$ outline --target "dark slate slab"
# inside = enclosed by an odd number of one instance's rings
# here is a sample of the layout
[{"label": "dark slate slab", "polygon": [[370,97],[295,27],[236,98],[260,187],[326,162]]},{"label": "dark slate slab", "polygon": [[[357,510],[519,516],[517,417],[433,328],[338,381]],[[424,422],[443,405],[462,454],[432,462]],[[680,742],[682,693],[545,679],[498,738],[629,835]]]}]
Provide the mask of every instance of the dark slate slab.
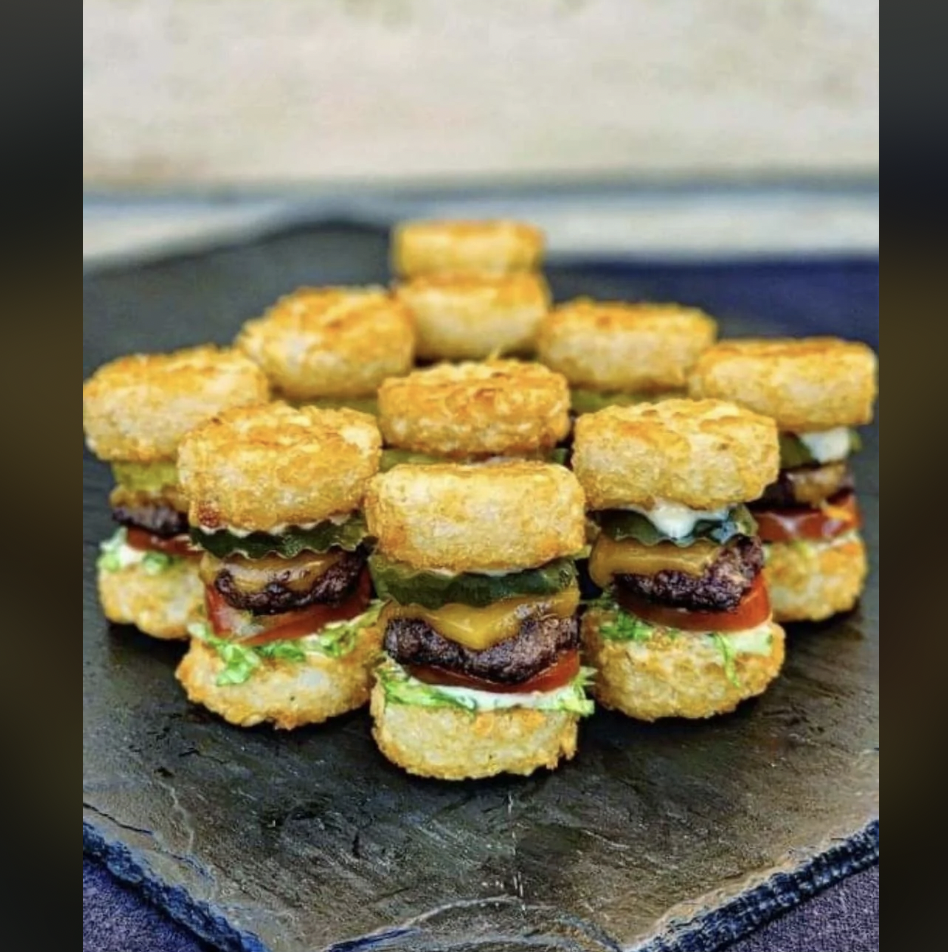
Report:
[{"label": "dark slate slab", "polygon": [[[644,726],[603,712],[586,725],[578,760],[552,775],[449,786],[411,778],[390,767],[374,750],[363,714],[289,735],[232,729],[186,703],[171,675],[181,650],[105,624],[96,605],[93,577],[97,541],[109,532],[107,470],[83,455],[83,846],[203,937],[228,950],[504,950],[714,950],[877,857],[879,793],[878,739],[879,607],[877,572],[860,610],[829,625],[795,628],[785,676],[766,697],[715,723]],[[245,246],[85,278],[83,376],[104,360],[128,351],[164,349],[209,339],[223,341],[279,294],[300,284],[384,281],[387,239],[380,233],[343,226],[295,232]],[[578,267],[552,273],[557,295],[673,298],[705,305],[732,333],[834,332],[878,342],[878,269],[876,261],[826,261],[751,265]],[[878,565],[878,432],[872,429],[858,467],[870,543]]]}]

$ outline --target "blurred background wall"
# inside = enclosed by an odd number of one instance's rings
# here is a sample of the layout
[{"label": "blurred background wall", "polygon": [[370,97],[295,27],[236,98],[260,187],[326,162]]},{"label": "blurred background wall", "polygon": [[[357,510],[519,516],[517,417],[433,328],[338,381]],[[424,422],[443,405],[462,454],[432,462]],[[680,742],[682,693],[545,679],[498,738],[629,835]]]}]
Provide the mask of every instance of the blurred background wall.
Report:
[{"label": "blurred background wall", "polygon": [[92,191],[290,185],[326,186],[353,180],[386,183],[754,179],[874,177],[878,161],[878,0],[289,0],[84,0],[84,185]]}]

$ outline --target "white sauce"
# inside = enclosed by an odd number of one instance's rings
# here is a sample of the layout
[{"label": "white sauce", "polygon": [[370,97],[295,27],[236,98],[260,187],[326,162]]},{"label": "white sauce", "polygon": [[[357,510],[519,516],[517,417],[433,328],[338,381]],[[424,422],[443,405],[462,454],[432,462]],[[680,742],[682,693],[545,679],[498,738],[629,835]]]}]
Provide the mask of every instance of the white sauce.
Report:
[{"label": "white sauce", "polygon": [[632,506],[627,508],[646,517],[662,533],[673,539],[683,538],[691,534],[699,521],[725,521],[729,512],[728,508],[711,511],[696,510],[677,503],[660,501],[653,509],[645,509]]},{"label": "white sauce", "polygon": [[119,548],[111,553],[118,561],[120,570],[141,564],[145,559],[148,553],[145,551],[137,549],[126,544],[122,544]]},{"label": "white sauce", "polygon": [[[437,685],[438,693],[455,699],[469,706],[476,704],[477,709],[493,711],[515,708],[554,708],[561,697],[571,696],[575,693],[571,684],[555,691],[547,692],[517,693],[501,694],[454,686]],[[417,682],[420,686],[423,682]]]},{"label": "white sauce", "polygon": [[767,656],[772,652],[772,623],[768,621],[753,629],[728,633],[722,633],[724,638],[728,641],[733,651],[738,654],[747,654]]},{"label": "white sauce", "polygon": [[798,438],[806,447],[817,462],[823,464],[842,461],[848,457],[851,449],[851,440],[849,428],[839,427],[830,430],[819,432],[798,434]]}]

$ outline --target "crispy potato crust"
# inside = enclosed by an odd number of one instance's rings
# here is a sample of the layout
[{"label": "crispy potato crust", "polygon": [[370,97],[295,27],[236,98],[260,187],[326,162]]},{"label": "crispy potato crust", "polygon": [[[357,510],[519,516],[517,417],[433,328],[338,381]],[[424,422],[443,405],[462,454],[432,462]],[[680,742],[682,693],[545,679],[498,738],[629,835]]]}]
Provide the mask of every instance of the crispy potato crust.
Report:
[{"label": "crispy potato crust", "polygon": [[103,460],[145,463],[173,460],[183,436],[224,410],[266,403],[269,398],[269,385],[265,375],[253,362],[237,351],[206,346],[168,354],[128,356],[103,366],[83,386],[83,424],[89,449]]},{"label": "crispy potato crust", "polygon": [[403,223],[395,229],[392,242],[392,266],[395,273],[404,278],[433,274],[459,272],[482,272],[501,274],[535,270],[542,264],[545,242],[543,233],[533,225],[507,220],[488,221],[416,221]]},{"label": "crispy potato crust", "polygon": [[229,527],[241,530],[270,532],[284,525],[303,525],[350,513],[360,507],[368,480],[377,472],[381,454],[381,438],[374,417],[351,410],[323,410],[312,407],[294,408],[281,403],[226,413],[188,435],[180,449],[178,465],[181,487],[190,501],[191,524],[211,529]]},{"label": "crispy potato crust", "polygon": [[766,545],[766,575],[775,617],[782,622],[825,620],[838,613],[849,611],[855,607],[863,591],[868,572],[868,558],[864,542],[858,532],[830,542],[770,543]]},{"label": "crispy potato crust", "polygon": [[610,614],[593,608],[583,620],[583,639],[586,663],[599,671],[594,692],[599,704],[640,720],[653,721],[668,717],[703,719],[731,712],[743,701],[763,693],[781,671],[785,658],[785,633],[779,625],[773,624],[773,646],[770,656],[739,654],[734,659],[734,670],[739,686],[728,677],[719,648],[695,636],[683,635],[673,639],[663,635],[644,643],[612,641],[600,636],[599,627]]},{"label": "crispy potato crust", "polygon": [[381,631],[377,626],[365,630],[356,649],[341,660],[311,654],[305,663],[267,661],[244,684],[218,686],[216,681],[224,665],[215,650],[198,639],[192,639],[190,649],[178,667],[176,675],[191,702],[202,705],[235,726],[250,728],[267,722],[281,730],[290,730],[311,724],[316,724],[361,708],[368,702],[373,681],[372,664],[381,646]]},{"label": "crispy potato crust", "polygon": [[409,372],[413,364],[415,345],[414,322],[406,307],[381,288],[303,288],[283,298],[261,318],[247,323],[235,343],[265,371],[275,388],[289,399],[303,401],[324,398],[338,399],[373,396],[382,380]]},{"label": "crispy potato crust", "polygon": [[114,572],[98,569],[98,586],[100,601],[106,618],[113,623],[133,625],[146,634],[162,640],[186,639],[188,625],[202,619],[204,611],[204,586],[200,579],[198,570],[199,560],[189,558],[158,574],[149,575],[140,564],[129,566]]},{"label": "crispy potato crust", "polygon": [[378,539],[378,550],[389,557],[423,569],[443,569],[455,572],[515,571],[539,566],[556,558],[572,556],[585,546],[584,494],[575,476],[564,467],[536,462],[507,462],[472,465],[401,465],[371,481],[365,504],[370,533]]},{"label": "crispy potato crust", "polygon": [[586,492],[591,510],[637,506],[651,509],[660,501],[676,502],[696,509],[715,509],[759,498],[768,484],[776,480],[779,473],[779,445],[774,421],[722,401],[667,400],[659,403],[610,408],[580,417],[576,424],[573,467]]},{"label": "crispy potato crust", "polygon": [[482,779],[504,773],[528,776],[540,768],[555,769],[562,760],[571,760],[576,754],[578,742],[578,717],[565,712],[545,712],[529,709],[517,709],[471,714],[453,709],[431,708],[387,703],[383,687],[377,684],[372,694],[371,709],[374,722],[373,734],[382,753],[392,762],[412,774],[444,780]]},{"label": "crispy potato crust", "polygon": [[387,381],[379,391],[380,427],[387,444],[397,448],[433,455],[459,458],[524,455],[552,449],[570,432],[570,392],[565,378],[539,365],[509,360],[498,360],[485,363],[446,364],[415,372],[407,377]]},{"label": "crispy potato crust", "polygon": [[538,356],[543,363],[565,375],[572,386],[601,391],[654,393],[684,388],[690,371],[698,358],[717,338],[717,323],[702,311],[675,304],[600,302],[582,298],[557,308],[541,324],[538,335]]},{"label": "crispy potato crust", "polygon": [[477,274],[450,274],[421,277],[400,285],[395,292],[415,318],[418,337],[418,357],[430,360],[482,359],[493,355],[530,353],[533,349],[537,330],[549,309],[551,300],[549,286],[540,274],[518,273],[507,275]]},{"label": "crispy potato crust", "polygon": [[752,339],[721,342],[702,356],[691,374],[689,385],[692,397],[730,400],[776,420],[781,430],[801,433],[865,424],[871,421],[877,390],[877,357],[866,344],[824,337],[820,338],[770,340]]}]

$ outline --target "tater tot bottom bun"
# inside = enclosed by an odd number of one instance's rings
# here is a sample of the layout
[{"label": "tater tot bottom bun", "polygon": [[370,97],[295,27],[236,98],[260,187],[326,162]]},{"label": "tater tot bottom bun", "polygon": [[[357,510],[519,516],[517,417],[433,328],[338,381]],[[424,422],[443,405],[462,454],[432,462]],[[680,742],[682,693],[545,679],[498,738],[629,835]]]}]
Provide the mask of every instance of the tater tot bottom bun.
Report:
[{"label": "tater tot bottom bun", "polygon": [[100,458],[109,462],[150,463],[174,459],[180,442],[189,431],[228,409],[265,403],[269,398],[269,384],[265,375],[251,360],[238,351],[206,346],[165,354],[134,355],[121,358],[100,368],[83,386],[83,425],[89,449]]},{"label": "tater tot bottom bun", "polygon": [[543,233],[533,225],[509,220],[461,221],[432,220],[405,222],[395,228],[392,240],[392,267],[396,274],[406,278],[436,274],[466,272],[483,272],[501,274],[537,270],[542,261],[545,242]]},{"label": "tater tot bottom bun", "polygon": [[691,374],[689,386],[692,397],[731,400],[776,420],[781,430],[800,433],[863,425],[871,421],[878,388],[878,360],[872,349],[862,343],[827,337],[796,339],[748,339],[722,342],[702,355]]},{"label": "tater tot bottom bun", "polygon": [[575,429],[573,467],[587,495],[590,509],[597,510],[634,506],[651,509],[664,500],[701,510],[713,510],[757,499],[779,475],[780,455],[777,428],[772,420],[723,401],[666,400],[660,403],[613,407],[578,418]]},{"label": "tater tot bottom bun", "polygon": [[290,730],[311,724],[316,724],[361,708],[368,703],[373,678],[370,665],[380,649],[382,632],[376,625],[363,631],[356,649],[341,659],[308,654],[305,662],[267,661],[242,684],[219,684],[218,680],[225,666],[215,649],[198,638],[192,639],[190,649],[178,667],[176,675],[191,702],[202,705],[236,727],[251,727],[266,723],[282,730]]},{"label": "tater tot bottom bun", "polygon": [[100,565],[98,572],[98,591],[104,614],[108,620],[116,624],[133,625],[146,634],[162,640],[178,640],[188,638],[188,626],[202,618],[204,609],[204,586],[199,577],[199,559],[178,559],[171,566],[159,572],[150,572],[142,562],[113,570],[105,569]]},{"label": "tater tot bottom bun", "polygon": [[370,535],[377,539],[377,552],[417,568],[467,572],[514,571],[537,567],[555,559],[572,556],[585,547],[585,498],[576,477],[564,467],[536,462],[506,462],[468,465],[402,465],[371,480],[365,506]]},{"label": "tater tot bottom bun", "polygon": [[371,708],[374,724],[373,734],[380,750],[388,760],[412,774],[444,780],[480,779],[507,773],[527,776],[542,768],[555,769],[559,763],[575,757],[578,741],[578,717],[568,712],[550,712],[520,708],[472,713],[446,708],[433,708],[388,702],[382,685],[377,685],[372,693]]},{"label": "tater tot bottom bun", "polygon": [[413,365],[415,348],[415,322],[406,307],[382,288],[303,288],[282,299],[261,318],[247,322],[237,340],[237,345],[264,370],[279,394],[295,401],[373,397],[382,380],[408,372]]},{"label": "tater tot bottom bun", "polygon": [[475,274],[452,274],[427,276],[408,281],[397,288],[396,295],[408,308],[415,320],[418,341],[417,354],[422,360],[464,360],[481,359],[493,355],[530,353],[534,348],[537,331],[549,309],[551,300],[550,289],[541,275],[529,273],[507,275]]},{"label": "tater tot bottom bun", "polygon": [[869,568],[866,547],[859,533],[851,533],[839,539],[826,542],[807,541],[766,543],[766,572],[775,618],[782,622],[821,621],[855,608],[863,592]]},{"label": "tater tot bottom bun", "polygon": [[600,302],[589,299],[580,299],[555,308],[540,326],[537,340],[539,359],[548,366],[564,374],[574,387],[597,391],[658,392],[684,388],[690,371],[698,358],[717,339],[717,323],[702,311],[675,304]]},{"label": "tater tot bottom bun", "polygon": [[443,457],[514,456],[540,452],[554,448],[570,431],[570,394],[565,378],[538,365],[511,360],[496,360],[483,363],[442,364],[384,384],[379,391],[380,426],[387,445],[409,451]]},{"label": "tater tot bottom bun", "polygon": [[683,633],[673,637],[664,632],[645,641],[609,639],[601,630],[612,619],[608,612],[592,608],[583,620],[584,661],[598,672],[593,693],[600,704],[639,720],[653,721],[669,717],[703,719],[731,712],[743,701],[763,693],[781,671],[785,658],[785,634],[778,624],[770,624],[769,653],[736,653],[727,661],[721,644],[706,636]]},{"label": "tater tot bottom bun", "polygon": [[347,409],[332,410],[276,404],[226,413],[188,435],[180,448],[178,467],[181,486],[190,503],[191,524],[212,530],[225,527],[248,531],[279,531],[278,526],[310,524],[347,514],[359,508],[369,479],[378,471],[381,454],[381,437],[374,417]]}]

